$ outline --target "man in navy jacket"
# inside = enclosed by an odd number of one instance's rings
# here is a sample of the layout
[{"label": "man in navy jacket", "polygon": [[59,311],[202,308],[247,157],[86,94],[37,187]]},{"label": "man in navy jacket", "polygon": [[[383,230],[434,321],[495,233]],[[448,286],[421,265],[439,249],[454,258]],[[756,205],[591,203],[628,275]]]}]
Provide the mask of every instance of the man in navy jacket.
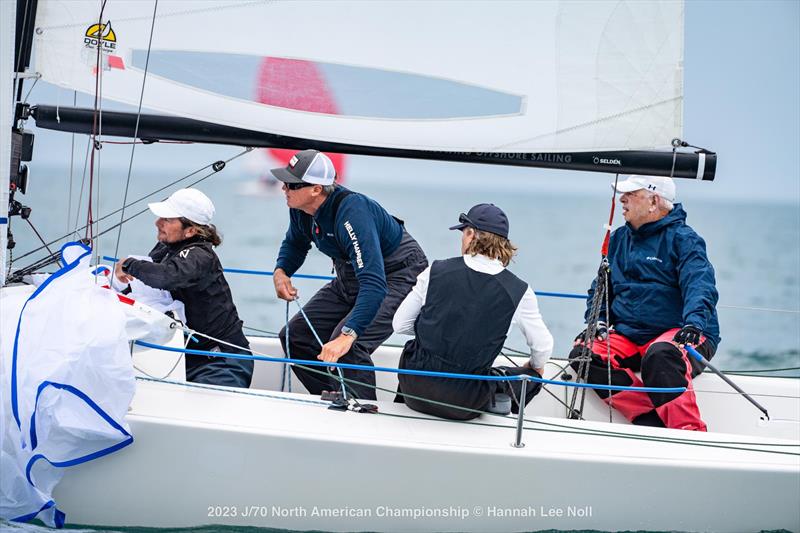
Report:
[{"label": "man in navy jacket", "polygon": [[[705,431],[707,427],[700,417],[690,380],[703,370],[685,352],[683,345],[690,344],[708,359],[713,356],[720,341],[720,332],[716,309],[718,298],[713,267],[708,259],[704,240],[685,223],[686,213],[680,203],[675,204],[675,184],[669,177],[631,176],[618,185],[626,225],[614,231],[609,244],[609,317],[602,303],[594,341],[591,347],[593,353],[588,376],[591,383],[608,383],[607,352],[611,352],[611,383],[615,385],[656,387],[688,387],[684,393],[644,393],[633,391],[597,392],[605,401],[609,402],[635,424]],[[570,358],[579,358],[584,350],[584,334],[577,337]],[[594,282],[589,292],[589,308],[595,289]],[[633,373],[641,369],[641,380]],[[585,319],[589,320],[590,311],[588,306]]]},{"label": "man in navy jacket", "polygon": [[[426,257],[416,241],[406,232],[402,222],[390,215],[374,200],[335,184],[336,173],[332,163],[326,155],[315,150],[304,150],[294,155],[286,168],[273,169],[272,174],[282,182],[290,212],[290,224],[280,250],[274,271],[275,290],[279,298],[290,301],[298,296],[290,278],[302,265],[312,244],[333,260],[336,278],[326,285],[303,307],[315,330],[325,344],[320,347],[304,318],[298,314],[289,321],[289,345],[285,327],[279,334],[285,351],[292,357],[372,366],[371,354],[392,334],[392,318],[397,308],[414,285],[417,276],[427,265]],[[320,367],[309,369],[293,367],[294,372],[312,394],[339,389],[335,377],[319,374]],[[358,381],[347,385],[358,398],[375,399],[375,375],[369,371],[344,370],[345,378]]]}]

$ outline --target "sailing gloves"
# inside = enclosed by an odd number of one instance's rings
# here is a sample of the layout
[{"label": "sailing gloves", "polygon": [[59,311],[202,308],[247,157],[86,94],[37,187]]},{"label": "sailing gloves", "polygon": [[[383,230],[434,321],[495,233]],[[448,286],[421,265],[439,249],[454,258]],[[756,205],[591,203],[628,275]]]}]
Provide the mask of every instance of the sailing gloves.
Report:
[{"label": "sailing gloves", "polygon": [[[603,321],[598,321],[596,325],[595,334],[595,339],[598,340],[603,341],[607,340],[608,336],[608,328],[607,324]],[[586,340],[587,330],[589,328],[586,328],[575,338],[575,342],[580,342]]]},{"label": "sailing gloves", "polygon": [[685,325],[674,335],[673,341],[682,345],[689,344],[695,346],[701,343],[701,337],[702,333],[699,329],[692,325]]}]

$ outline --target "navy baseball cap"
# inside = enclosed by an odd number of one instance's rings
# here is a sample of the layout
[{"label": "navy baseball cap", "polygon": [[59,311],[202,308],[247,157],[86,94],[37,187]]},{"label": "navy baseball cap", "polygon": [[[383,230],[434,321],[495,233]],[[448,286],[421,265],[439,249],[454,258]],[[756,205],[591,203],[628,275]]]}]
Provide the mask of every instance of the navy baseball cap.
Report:
[{"label": "navy baseball cap", "polygon": [[498,207],[492,204],[488,204],[484,203],[473,206],[466,214],[461,213],[459,217],[459,224],[448,228],[451,230],[463,230],[464,228],[471,227],[478,230],[492,233],[508,239],[509,229],[509,222],[505,213]]}]

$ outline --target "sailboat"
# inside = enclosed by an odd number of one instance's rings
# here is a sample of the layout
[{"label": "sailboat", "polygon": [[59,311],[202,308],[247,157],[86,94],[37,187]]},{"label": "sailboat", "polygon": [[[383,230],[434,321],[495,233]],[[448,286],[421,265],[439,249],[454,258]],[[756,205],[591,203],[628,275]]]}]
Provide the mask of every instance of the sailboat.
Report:
[{"label": "sailboat", "polygon": [[[180,141],[268,148],[312,148],[339,153],[615,173],[640,173],[710,181],[715,177],[716,155],[708,150],[686,150],[681,141],[682,119],[683,2],[665,2],[417,3],[198,1],[44,1],[1,2],[4,46],[2,56],[2,168],[12,168],[11,183],[18,187],[31,142],[18,128],[27,119],[47,129],[90,135],[93,141],[115,136],[148,142]],[[392,401],[397,379],[392,372],[378,372],[378,414],[332,409],[332,402],[283,388],[283,365],[266,356],[257,360],[253,386],[248,391],[183,382],[178,363],[183,334],[179,329],[169,342],[131,345],[138,374],[129,408],[116,423],[132,438],[112,453],[65,468],[47,509],[33,509],[26,520],[58,509],[70,524],[171,527],[211,524],[336,531],[531,531],[547,529],[738,531],[769,529],[800,530],[800,382],[790,379],[737,376],[737,383],[769,411],[764,415],[714,373],[702,374],[693,383],[709,433],[632,426],[609,418],[608,408],[590,394],[577,420],[565,404],[574,378],[565,361],[555,359],[545,368],[551,394],[540,394],[521,417],[483,416],[471,422],[451,422],[415,413]],[[508,105],[503,112],[464,111],[455,115],[398,117],[313,113],[254,102],[154,68],[157,52],[179,63],[199,54],[227,61],[267,55],[415,76],[502,98]],[[10,72],[18,72],[18,87],[26,76],[98,97],[91,110],[57,105],[23,105],[12,91]],[[386,345],[375,353],[376,366],[396,369],[400,350]],[[281,355],[276,339],[250,338],[253,353]],[[105,100],[134,106],[138,112],[102,110]],[[2,288],[4,298],[36,290],[22,284]],[[5,254],[8,218],[0,219],[0,253]],[[8,52],[9,35],[16,35],[16,56]],[[25,72],[32,49],[36,73]],[[270,32],[260,31],[264,20],[275,20]]]}]

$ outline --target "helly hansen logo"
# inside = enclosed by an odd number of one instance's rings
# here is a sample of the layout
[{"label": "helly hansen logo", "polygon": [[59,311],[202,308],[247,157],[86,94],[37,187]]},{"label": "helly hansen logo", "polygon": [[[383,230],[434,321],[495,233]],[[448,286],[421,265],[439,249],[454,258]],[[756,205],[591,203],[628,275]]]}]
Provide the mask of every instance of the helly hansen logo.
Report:
[{"label": "helly hansen logo", "polygon": [[190,247],[189,249],[185,249],[179,252],[179,256],[184,259],[187,258],[188,255],[191,249]]},{"label": "helly hansen logo", "polygon": [[356,257],[356,263],[358,268],[360,269],[364,267],[360,246],[356,235],[354,231],[352,226],[349,221],[344,222],[344,226],[353,244],[354,249]]},{"label": "helly hansen logo", "polygon": [[657,189],[656,185],[652,184],[648,184],[647,187],[648,190],[655,191]]}]

